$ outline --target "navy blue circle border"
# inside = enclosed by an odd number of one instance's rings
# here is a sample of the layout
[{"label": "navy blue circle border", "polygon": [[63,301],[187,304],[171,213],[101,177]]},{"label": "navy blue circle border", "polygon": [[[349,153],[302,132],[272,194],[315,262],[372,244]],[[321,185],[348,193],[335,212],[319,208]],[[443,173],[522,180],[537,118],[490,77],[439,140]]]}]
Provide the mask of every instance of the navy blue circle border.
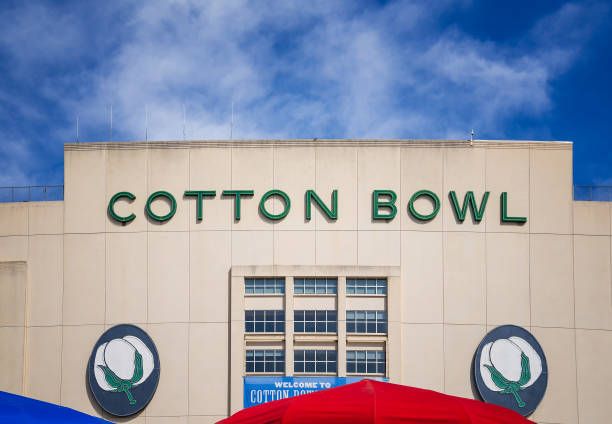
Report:
[{"label": "navy blue circle border", "polygon": [[[483,401],[508,408],[524,416],[528,416],[533,413],[540,403],[544,396],[546,390],[548,379],[548,370],[546,357],[539,343],[531,333],[525,329],[521,327],[513,325],[502,325],[490,331],[483,339],[479,345],[475,354],[473,367],[475,380],[478,391]],[[524,407],[520,408],[512,394],[505,394],[490,390],[483,381],[480,371],[480,358],[483,348],[487,343],[492,342],[498,339],[506,339],[513,336],[517,336],[525,340],[533,347],[540,357],[542,361],[542,373],[535,383],[525,390],[518,392],[520,397],[525,403]]]},{"label": "navy blue circle border", "polygon": [[[137,326],[129,324],[121,324],[113,327],[104,332],[93,347],[88,364],[88,370],[87,370],[89,386],[95,399],[102,409],[113,415],[122,417],[135,414],[144,409],[151,400],[157,388],[160,375],[160,364],[158,352],[152,340],[146,332]],[[130,391],[133,397],[137,402],[133,405],[129,404],[126,394],[103,390],[97,383],[94,373],[95,354],[99,346],[114,339],[119,339],[129,335],[137,337],[150,349],[154,359],[154,368],[151,374],[142,384],[132,387]]]}]

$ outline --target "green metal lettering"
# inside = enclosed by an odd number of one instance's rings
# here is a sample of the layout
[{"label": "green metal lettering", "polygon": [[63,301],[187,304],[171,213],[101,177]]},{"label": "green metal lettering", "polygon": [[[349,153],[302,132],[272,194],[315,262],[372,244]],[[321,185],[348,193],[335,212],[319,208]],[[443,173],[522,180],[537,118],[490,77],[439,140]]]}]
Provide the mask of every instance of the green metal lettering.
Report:
[{"label": "green metal lettering", "polygon": [[120,192],[111,197],[108,206],[108,211],[111,217],[117,221],[123,223],[127,223],[135,219],[136,215],[133,213],[126,217],[123,217],[116,214],[114,210],[114,205],[117,200],[123,197],[133,200],[136,198],[132,193],[124,191],[125,192]]},{"label": "green metal lettering", "polygon": [[331,219],[336,220],[338,217],[338,191],[333,189],[332,194],[332,209],[330,210],[324,203],[318,195],[312,190],[307,190],[305,195],[306,217],[307,221],[311,219],[311,204],[313,199],[316,205]]},{"label": "green metal lettering", "polygon": [[507,211],[507,192],[502,192],[500,197],[501,203],[501,221],[504,222],[520,223],[524,223],[528,220],[527,219],[526,217],[516,217],[508,216]]},{"label": "green metal lettering", "polygon": [[241,196],[254,196],[254,190],[222,190],[222,196],[234,196],[235,210],[235,220],[238,221],[240,220],[241,213]]},{"label": "green metal lettering", "polygon": [[[280,190],[270,190],[263,195],[260,201],[259,208],[263,215],[272,220],[279,220],[285,217],[289,212],[291,205],[290,199],[286,193]],[[267,211],[265,207],[265,203],[268,198],[275,195],[279,196],[284,199],[285,205],[284,211],[279,214],[273,214]]]},{"label": "green metal lettering", "polygon": [[477,205],[474,197],[474,193],[471,191],[466,192],[463,203],[463,205],[460,209],[457,197],[455,191],[450,191],[449,195],[450,195],[453,206],[458,220],[462,222],[465,220],[467,213],[468,205],[471,209],[475,221],[481,221],[484,215],[485,210],[488,199],[490,193],[488,191],[483,194],[481,204],[479,209]]},{"label": "green metal lettering", "polygon": [[[428,221],[432,219],[436,216],[439,211],[440,207],[440,201],[437,195],[431,191],[427,190],[419,190],[413,194],[409,202],[409,209],[412,215],[417,219],[423,221]],[[433,211],[429,214],[425,215],[417,212],[414,206],[415,201],[422,196],[427,196],[431,198],[434,203]]]},{"label": "green metal lettering", "polygon": [[189,190],[184,192],[184,196],[189,197],[197,197],[196,204],[196,210],[197,220],[200,221],[203,219],[203,197],[205,196],[212,197],[216,196],[216,191],[205,191],[193,190]]},{"label": "green metal lettering", "polygon": [[[157,191],[149,196],[146,203],[145,209],[148,215],[153,219],[161,222],[166,221],[172,218],[176,211],[177,206],[176,201],[172,194],[168,192],[164,191]],[[151,209],[151,205],[154,199],[158,197],[165,197],[170,201],[171,205],[170,211],[166,215],[160,216],[155,214]]]},{"label": "green metal lettering", "polygon": [[[372,207],[373,219],[378,220],[391,220],[396,216],[397,210],[395,203],[397,196],[395,192],[391,190],[374,190],[372,196]],[[380,208],[387,208],[391,211],[387,214],[380,214]],[[389,196],[389,201],[382,201],[378,198],[382,195],[383,196]]]}]

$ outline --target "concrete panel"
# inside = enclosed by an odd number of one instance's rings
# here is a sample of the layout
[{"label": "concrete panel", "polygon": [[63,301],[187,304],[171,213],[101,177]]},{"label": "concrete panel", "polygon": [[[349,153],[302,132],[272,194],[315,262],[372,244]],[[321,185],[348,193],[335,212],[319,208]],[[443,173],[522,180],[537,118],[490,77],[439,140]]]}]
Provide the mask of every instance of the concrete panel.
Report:
[{"label": "concrete panel", "polygon": [[[305,192],[310,189],[314,190],[331,208],[331,192],[317,192],[316,188],[315,167],[315,147],[279,147],[274,149],[274,188],[285,192],[291,198],[291,208],[289,213],[284,219],[275,222],[275,229],[294,230],[315,229],[315,219],[305,220]],[[276,214],[280,213],[284,208],[284,203],[276,199],[271,199],[265,204],[270,206],[268,210]],[[313,205],[311,210],[313,215],[320,214],[317,208]]]},{"label": "concrete panel", "polygon": [[126,323],[143,323],[147,321],[147,233],[126,233],[120,234],[108,233],[106,243],[106,323],[111,324]]},{"label": "concrete panel", "polygon": [[[296,295],[293,299],[293,310],[336,310],[336,296],[330,295],[332,296],[320,296],[314,296]],[[338,315],[339,320],[344,320],[345,317]],[[290,317],[291,321],[294,318]]]},{"label": "concrete panel", "polygon": [[[359,230],[400,230],[400,218],[397,214],[393,220],[373,220],[373,196],[373,190],[393,190],[397,196],[395,204],[398,214],[402,213],[403,198],[401,200],[400,179],[400,147],[360,147],[358,151],[358,222]],[[381,213],[387,214],[389,208],[381,208]],[[388,197],[380,199],[388,200]]]},{"label": "concrete panel", "polygon": [[234,231],[231,233],[232,239],[231,243],[232,253],[232,265],[270,265],[273,261],[273,231]]},{"label": "concrete panel", "polygon": [[455,191],[460,209],[463,205],[464,197],[467,191],[472,191],[479,208],[485,191],[485,149],[479,148],[467,147],[465,148],[453,148],[445,149],[444,166],[444,193],[436,193],[440,196],[441,206],[444,210],[443,216],[443,225],[445,230],[456,231],[485,231],[486,223],[492,217],[489,210],[489,203],[491,199],[487,203],[483,219],[479,222],[474,220],[469,209],[464,221],[460,222],[457,218],[449,196],[451,190]]},{"label": "concrete panel", "polygon": [[583,236],[575,235],[574,240],[574,270],[575,292],[575,324],[577,328],[612,329],[612,303],[610,257],[610,237],[600,236]]},{"label": "concrete panel", "polygon": [[0,238],[0,262],[19,261],[27,261],[28,253],[28,236],[4,236]]},{"label": "concrete panel", "polygon": [[105,267],[105,234],[65,234],[64,239],[64,278],[63,301],[63,324],[103,324],[105,317]]},{"label": "concrete panel", "polygon": [[609,400],[608,389],[612,380],[612,367],[608,366],[612,354],[612,332],[608,331],[588,330],[576,330],[576,347],[579,423],[607,423],[612,413],[612,404]]},{"label": "concrete panel", "polygon": [[445,379],[444,392],[448,394],[468,398],[474,398],[471,385],[471,367],[473,360],[474,354],[480,342],[486,333],[486,328],[482,325],[444,325],[444,373]]},{"label": "concrete panel", "polygon": [[[184,198],[184,191],[189,187],[189,149],[149,149],[148,195],[160,190],[170,192],[176,200],[177,206],[175,215],[169,221],[161,222],[148,218],[148,231],[187,231],[189,227],[189,204]],[[151,205],[152,211],[158,215],[166,215],[170,210],[170,206],[166,200],[157,198]]]},{"label": "concrete panel", "polygon": [[27,267],[25,262],[0,262],[0,326],[25,326],[26,291],[27,279]]},{"label": "concrete panel", "polygon": [[0,236],[15,235],[28,235],[28,203],[5,203],[0,205]]},{"label": "concrete panel", "polygon": [[103,325],[82,325],[80,326],[64,326],[62,338],[61,393],[61,405],[95,416],[101,416],[101,410],[88,389],[87,370],[88,361],[95,343],[102,334],[104,330]]},{"label": "concrete panel", "polygon": [[333,190],[338,190],[338,220],[330,220],[314,206],[312,210],[317,229],[334,230],[357,230],[357,218],[359,209],[357,199],[358,184],[357,179],[357,147],[316,147],[316,191],[327,206],[331,208],[331,195]]},{"label": "concrete panel", "polygon": [[609,202],[581,202],[575,201],[573,204],[573,210],[574,234],[589,235],[610,235],[611,220],[610,213],[611,208]]},{"label": "concrete panel", "polygon": [[228,322],[229,286],[229,272],[231,264],[231,235],[229,231],[204,231],[200,232],[191,232],[190,237],[190,320],[198,322]]},{"label": "concrete panel", "polygon": [[[488,232],[513,232],[528,233],[530,221],[529,212],[529,190],[530,154],[528,149],[493,149],[486,149],[486,190],[490,192],[486,215],[487,217],[486,228]],[[511,223],[502,223],[501,218],[501,192],[507,192],[507,216],[527,217],[527,222],[523,224]]]},{"label": "concrete panel", "polygon": [[411,323],[443,323],[443,308],[444,304],[443,297],[444,284],[443,273],[443,245],[442,232],[427,232],[405,231],[402,235],[402,244],[401,248],[402,260],[402,283],[404,288],[403,311],[404,321]]},{"label": "concrete panel", "polygon": [[[442,231],[443,215],[449,213],[448,209],[441,208],[436,217],[429,221],[421,221],[414,218],[408,208],[408,202],[415,193],[420,190],[429,190],[435,193],[442,202],[443,192],[443,180],[444,150],[437,148],[401,148],[401,195],[402,203],[398,207],[402,230],[431,231]],[[419,197],[414,204],[416,210],[422,214],[429,214],[434,210],[430,199]]]},{"label": "concrete panel", "polygon": [[284,296],[280,295],[276,296],[246,296],[244,299],[244,310],[277,310],[284,309]]},{"label": "concrete panel", "polygon": [[533,148],[530,152],[530,211],[529,215],[530,221],[530,232],[535,233],[545,233],[572,234],[572,204],[573,200],[572,189],[572,150],[540,150]]},{"label": "concrete panel", "polygon": [[402,384],[410,386],[433,390],[442,392],[444,389],[444,345],[443,328],[442,324],[406,324],[402,326],[404,346],[403,347],[404,357],[401,359],[404,364],[403,369]]},{"label": "concrete panel", "polygon": [[181,232],[160,232],[148,234],[148,322],[187,322],[189,318],[189,233]]},{"label": "concrete panel", "polygon": [[59,325],[54,327],[31,327],[27,329],[27,337],[28,341],[27,345],[26,366],[26,396],[52,403],[60,404],[60,391],[62,356],[62,329]]},{"label": "concrete panel", "polygon": [[485,234],[456,232],[444,233],[444,319],[446,323],[467,324],[486,323],[486,275],[485,252]]},{"label": "concrete panel", "polygon": [[46,201],[44,202],[30,202],[28,210],[28,222],[29,234],[63,234],[64,208],[64,201]]},{"label": "concrete panel", "polygon": [[530,239],[530,257],[531,315],[532,325],[536,326],[572,328],[574,324],[574,300],[573,241],[571,235],[531,234]]},{"label": "concrete panel", "polygon": [[[228,412],[228,379],[229,375],[228,364],[228,332],[229,328],[227,323],[208,323],[204,324],[191,324],[189,338],[189,415],[222,415]],[[210,346],[218,346],[214,349],[210,349]]]},{"label": "concrete panel", "polygon": [[[346,310],[386,310],[386,297],[382,296],[375,297],[365,296],[353,296],[349,295],[346,299]],[[389,322],[391,319],[389,316]]]},{"label": "concrete panel", "polygon": [[184,416],[188,414],[189,353],[189,324],[183,323],[172,323],[168,324],[149,324],[148,332],[155,344],[159,354],[161,371],[159,383],[155,395],[145,410],[148,422],[150,416]]},{"label": "concrete panel", "polygon": [[17,394],[22,394],[23,382],[23,369],[24,327],[0,327],[0,368],[3,372],[0,372],[0,390]]},{"label": "concrete panel", "polygon": [[[132,213],[136,215],[135,219],[128,223],[121,223],[114,220],[107,213],[105,229],[109,232],[124,232],[147,231],[147,219],[144,208],[149,194],[147,185],[148,151],[144,149],[138,149],[130,150],[107,150],[106,177],[106,204],[116,193],[127,191],[136,196],[135,200],[123,199],[115,203],[114,210],[120,216],[128,216]],[[168,188],[160,188],[166,190]]]},{"label": "concrete panel", "polygon": [[63,251],[63,235],[37,235],[30,237],[29,246],[29,268],[30,288],[28,292],[29,302],[30,325],[60,325],[62,321],[63,274],[64,270]]},{"label": "concrete panel", "polygon": [[533,327],[532,332],[541,345],[546,357],[548,368],[548,384],[544,398],[530,419],[538,422],[555,423],[578,423],[576,376],[575,333],[574,329],[544,328],[537,328]]},{"label": "concrete panel", "polygon": [[203,219],[199,222],[196,218],[196,197],[189,197],[185,204],[189,211],[189,224],[191,230],[220,229],[229,229],[233,218],[233,204],[228,200],[222,200],[221,195],[222,190],[231,188],[231,149],[207,148],[190,149],[190,171],[189,190],[217,191],[215,197],[204,197],[202,208]]},{"label": "concrete panel", "polygon": [[154,417],[150,416],[146,416],[146,424],[187,424],[189,416],[158,416]]},{"label": "concrete panel", "polygon": [[106,184],[105,172],[106,158],[106,150],[64,151],[64,228],[66,233],[97,233],[105,231],[107,212],[107,205],[108,199],[105,198],[106,192],[104,188]]},{"label": "concrete panel", "polygon": [[401,241],[400,238],[400,231],[358,231],[358,265],[365,265],[388,266],[399,266],[401,261],[400,256]]},{"label": "concrete panel", "polygon": [[283,265],[315,265],[315,231],[277,231],[274,232],[274,264]]},{"label": "concrete panel", "polygon": [[530,269],[529,246],[529,234],[511,234],[489,233],[486,235],[487,283],[487,325],[500,325],[508,323],[524,326],[530,326]]},{"label": "concrete panel", "polygon": [[234,230],[271,229],[273,223],[259,212],[259,203],[263,194],[272,189],[274,184],[273,175],[273,148],[233,148],[232,153],[232,190],[254,190],[254,196],[246,197],[241,197],[241,221],[234,221],[234,197],[224,197],[221,201],[230,203],[233,226]]},{"label": "concrete panel", "polygon": [[227,418],[227,415],[221,415],[217,416],[189,416],[188,419],[188,424],[214,424],[223,419]]},{"label": "concrete panel", "polygon": [[316,236],[316,265],[357,265],[357,231],[317,231]]}]

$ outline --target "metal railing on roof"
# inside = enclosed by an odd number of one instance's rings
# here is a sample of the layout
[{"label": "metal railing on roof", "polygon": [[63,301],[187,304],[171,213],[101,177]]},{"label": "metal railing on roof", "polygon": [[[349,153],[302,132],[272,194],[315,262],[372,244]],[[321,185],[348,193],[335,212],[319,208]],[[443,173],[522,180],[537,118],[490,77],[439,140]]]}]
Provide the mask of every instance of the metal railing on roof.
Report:
[{"label": "metal railing on roof", "polygon": [[574,185],[573,196],[575,201],[612,201],[612,186],[600,186],[578,185]]},{"label": "metal railing on roof", "polygon": [[54,185],[52,186],[24,186],[0,187],[0,202],[19,202],[42,201],[59,201],[64,199],[64,185]]}]

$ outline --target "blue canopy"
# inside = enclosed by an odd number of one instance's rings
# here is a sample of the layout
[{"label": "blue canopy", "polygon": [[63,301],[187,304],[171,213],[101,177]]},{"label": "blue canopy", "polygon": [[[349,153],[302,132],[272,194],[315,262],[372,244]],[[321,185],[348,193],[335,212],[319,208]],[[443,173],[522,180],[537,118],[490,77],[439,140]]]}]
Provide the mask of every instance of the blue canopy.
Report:
[{"label": "blue canopy", "polygon": [[25,397],[0,391],[0,423],[19,423],[34,424],[43,423],[47,424],[64,423],[75,423],[94,424],[111,423],[105,420],[82,413],[69,408]]}]

